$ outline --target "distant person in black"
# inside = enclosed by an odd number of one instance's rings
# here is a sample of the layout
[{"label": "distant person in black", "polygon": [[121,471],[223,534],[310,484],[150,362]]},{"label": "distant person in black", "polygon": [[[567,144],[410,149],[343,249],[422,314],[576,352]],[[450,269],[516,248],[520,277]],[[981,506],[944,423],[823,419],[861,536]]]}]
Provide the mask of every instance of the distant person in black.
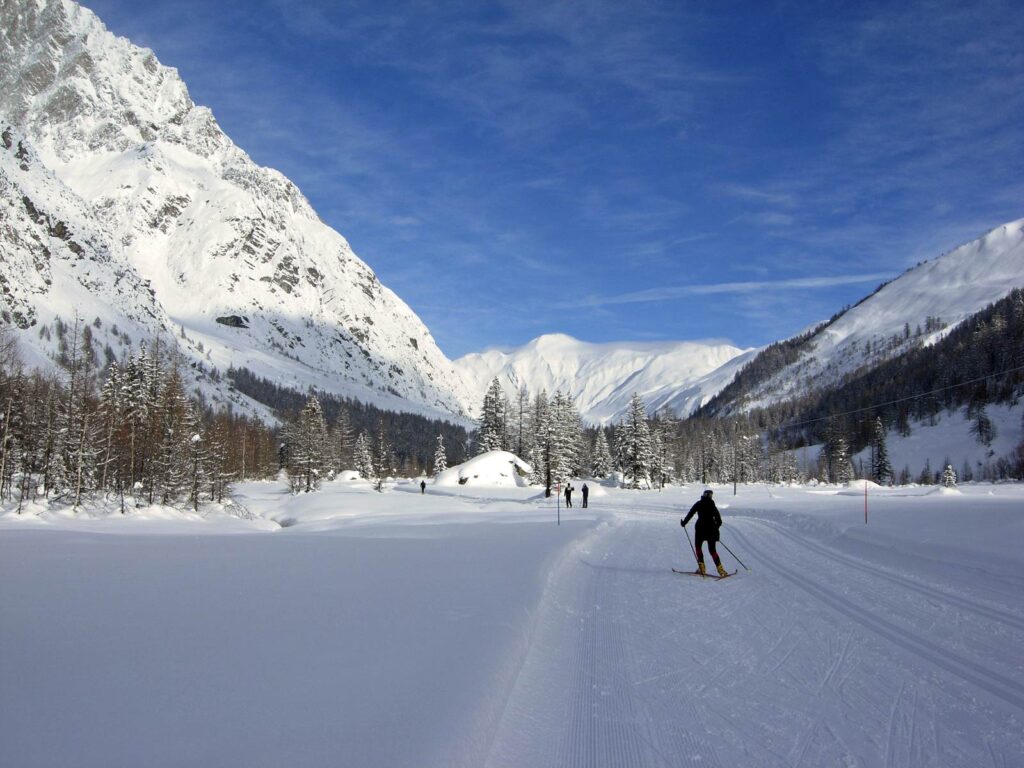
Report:
[{"label": "distant person in black", "polygon": [[586,483],[584,483],[581,488],[582,498],[582,508],[588,508],[588,503],[589,489]]},{"label": "distant person in black", "polygon": [[567,508],[568,507],[572,507],[571,497],[573,489],[572,484],[567,484],[564,493]]},{"label": "distant person in black", "polygon": [[421,492],[421,494],[425,494],[425,489],[426,485],[425,480],[421,480],[420,486]]},{"label": "distant person in black", "polygon": [[719,538],[719,529],[722,524],[721,516],[713,500],[713,493],[712,489],[706,489],[699,500],[691,508],[685,518],[681,520],[681,526],[685,527],[691,518],[696,514],[698,519],[695,525],[695,547],[699,573],[704,576],[706,572],[703,556],[702,546],[705,540],[708,544],[708,549],[716,566],[719,576],[726,576],[727,572],[721,562],[716,550],[716,543]]}]

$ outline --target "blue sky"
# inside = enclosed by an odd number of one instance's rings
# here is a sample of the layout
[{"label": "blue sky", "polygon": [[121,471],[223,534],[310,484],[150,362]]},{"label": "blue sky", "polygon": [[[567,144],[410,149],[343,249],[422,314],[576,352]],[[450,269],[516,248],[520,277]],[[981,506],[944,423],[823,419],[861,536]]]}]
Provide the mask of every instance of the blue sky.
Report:
[{"label": "blue sky", "polygon": [[178,68],[196,102],[210,107],[227,134],[259,163],[279,169],[298,184],[320,214],[423,320],[450,358],[491,346],[517,346],[543,333],[564,332],[588,341],[725,338],[741,346],[761,345],[793,334],[869,293],[879,282],[1024,213],[1024,16],[1014,2],[551,2],[288,2],[284,0],[85,0],[112,30],[154,50],[164,64]]}]

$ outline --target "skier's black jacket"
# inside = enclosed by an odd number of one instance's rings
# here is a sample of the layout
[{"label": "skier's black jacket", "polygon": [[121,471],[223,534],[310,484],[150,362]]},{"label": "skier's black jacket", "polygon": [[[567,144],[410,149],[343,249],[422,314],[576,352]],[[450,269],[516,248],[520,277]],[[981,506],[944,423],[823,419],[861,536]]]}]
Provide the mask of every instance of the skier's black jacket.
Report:
[{"label": "skier's black jacket", "polygon": [[722,521],[719,511],[713,500],[710,496],[702,496],[692,507],[681,523],[685,526],[693,516],[697,514],[697,521],[695,525],[695,533],[697,537],[706,541],[719,541],[719,531]]}]

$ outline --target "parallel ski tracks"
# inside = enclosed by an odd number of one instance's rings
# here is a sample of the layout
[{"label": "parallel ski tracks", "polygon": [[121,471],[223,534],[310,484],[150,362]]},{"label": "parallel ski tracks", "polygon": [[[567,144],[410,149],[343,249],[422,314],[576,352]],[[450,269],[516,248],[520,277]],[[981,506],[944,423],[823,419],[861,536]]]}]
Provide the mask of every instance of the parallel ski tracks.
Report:
[{"label": "parallel ski tracks", "polygon": [[1024,618],[1005,611],[989,607],[960,596],[871,566],[854,558],[818,544],[790,531],[774,522],[757,518],[744,518],[750,521],[767,527],[789,539],[805,549],[813,551],[830,559],[860,571],[885,580],[928,597],[948,603],[975,614],[1015,628],[1024,632]]},{"label": "parallel ski tracks", "polygon": [[733,531],[762,562],[778,575],[818,600],[876,635],[909,652],[914,656],[923,659],[1020,710],[1024,712],[1024,686],[975,662],[943,648],[923,636],[910,632],[888,620],[869,611],[834,591],[808,579],[803,575],[786,567],[751,542],[750,538],[736,527]]}]

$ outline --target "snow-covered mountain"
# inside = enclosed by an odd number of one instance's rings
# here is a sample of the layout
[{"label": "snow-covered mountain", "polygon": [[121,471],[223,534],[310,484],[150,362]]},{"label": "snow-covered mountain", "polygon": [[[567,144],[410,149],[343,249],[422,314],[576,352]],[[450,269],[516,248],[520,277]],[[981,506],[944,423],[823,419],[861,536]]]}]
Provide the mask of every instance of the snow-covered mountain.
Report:
[{"label": "snow-covered mountain", "polygon": [[1024,287],[1024,218],[999,226],[981,237],[939,257],[917,265],[801,339],[791,341],[792,361],[780,366],[756,360],[750,368],[758,373],[737,384],[722,392],[723,402],[714,404],[713,411],[719,413],[779,403],[810,392],[835,387],[855,375],[920,346],[929,346],[944,337],[953,327],[1007,295],[1013,288]]},{"label": "snow-covered mountain", "polygon": [[651,413],[667,407],[679,415],[688,415],[729,383],[739,368],[755,354],[757,350],[743,350],[726,343],[677,341],[594,344],[583,342],[563,334],[543,335],[521,347],[510,349],[494,349],[467,355],[456,360],[455,365],[464,375],[478,407],[490,382],[497,377],[510,396],[524,386],[531,397],[544,389],[550,394],[559,389],[574,396],[582,417],[593,424],[605,424],[617,421],[627,412],[632,393],[640,393]]},{"label": "snow-covered mountain", "polygon": [[275,170],[259,167],[221,131],[209,109],[194,104],[176,70],[160,65],[154,54],[110,33],[93,13],[68,0],[5,0],[0,6],[0,110],[4,135],[0,211],[0,309],[18,329],[30,356],[43,359],[54,353],[55,341],[41,329],[59,316],[68,323],[75,313],[101,330],[98,345],[113,339],[102,330],[118,325],[117,340],[140,340],[162,330],[177,343],[194,370],[245,366],[283,386],[313,386],[395,409],[461,417],[470,399],[461,380],[418,317],[356,256],[344,238],[322,222],[294,184]]}]

